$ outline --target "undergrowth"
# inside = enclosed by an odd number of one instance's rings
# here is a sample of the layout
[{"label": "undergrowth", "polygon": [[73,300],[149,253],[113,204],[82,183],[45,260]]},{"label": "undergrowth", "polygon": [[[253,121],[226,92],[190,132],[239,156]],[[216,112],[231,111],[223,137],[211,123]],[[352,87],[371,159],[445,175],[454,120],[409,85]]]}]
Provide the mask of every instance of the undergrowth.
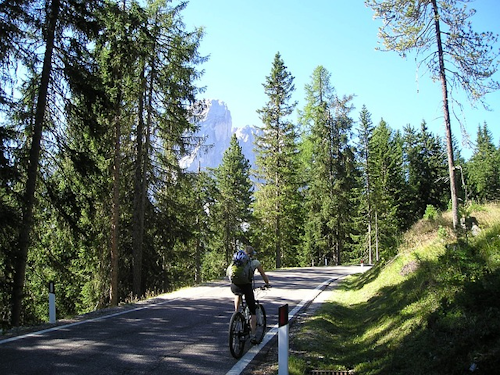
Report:
[{"label": "undergrowth", "polygon": [[470,213],[477,219],[482,232],[473,237],[468,231],[457,238],[450,229],[450,224],[446,217],[430,220],[425,218],[407,233],[396,257],[384,264],[380,263],[365,273],[349,277],[333,292],[331,300],[323,306],[317,315],[307,321],[302,329],[292,339],[292,346],[298,354],[293,356],[293,362],[298,370],[291,369],[290,374],[306,373],[304,369],[355,370],[356,374],[494,374],[500,367],[500,206],[489,205]]}]

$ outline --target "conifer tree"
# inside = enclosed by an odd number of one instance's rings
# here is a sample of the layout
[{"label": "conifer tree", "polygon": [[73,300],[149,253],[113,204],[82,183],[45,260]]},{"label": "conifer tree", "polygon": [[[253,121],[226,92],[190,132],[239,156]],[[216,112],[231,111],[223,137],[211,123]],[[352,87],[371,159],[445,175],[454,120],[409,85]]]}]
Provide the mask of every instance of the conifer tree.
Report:
[{"label": "conifer tree", "polygon": [[11,70],[18,63],[17,58],[24,55],[27,51],[22,47],[23,41],[26,37],[27,26],[30,22],[29,18],[30,8],[30,1],[24,0],[16,1],[3,1],[0,5],[0,12],[1,16],[0,25],[0,77],[2,84],[0,87],[0,108],[4,106],[12,104],[13,99],[9,93],[9,86],[14,87],[16,79],[11,74]]},{"label": "conifer tree", "polygon": [[27,171],[27,177],[26,186],[23,199],[24,203],[22,217],[22,223],[19,235],[19,251],[16,258],[12,297],[12,325],[16,326],[20,324],[24,286],[26,271],[26,265],[30,243],[30,237],[33,226],[33,214],[35,203],[35,193],[42,134],[44,125],[46,107],[50,77],[52,68],[52,56],[54,48],[56,28],[59,20],[60,4],[59,0],[54,0],[47,10],[46,21],[47,19],[45,40],[46,42],[40,84],[38,92],[29,160]]},{"label": "conifer tree", "polygon": [[[57,148],[61,139],[60,135],[64,121],[64,109],[62,103],[67,103],[67,89],[70,84],[71,63],[80,58],[85,51],[95,26],[93,13],[100,7],[101,2],[83,3],[75,0],[64,2],[54,0],[45,2],[44,11],[40,12],[37,3],[17,2],[16,5],[27,5],[18,21],[24,37],[13,41],[19,44],[14,48],[23,54],[16,55],[17,63],[25,67],[26,76],[21,78],[25,82],[26,93],[14,108],[16,112],[14,119],[19,126],[25,127],[28,138],[24,145],[29,145],[29,158],[20,162],[26,162],[26,175],[22,203],[22,218],[18,239],[18,251],[15,255],[16,266],[14,271],[12,290],[12,325],[18,325],[21,319],[23,292],[26,276],[26,264],[30,251],[32,232],[35,224],[36,206],[35,194],[37,189],[39,176],[50,170],[49,163],[44,160],[45,147],[47,140],[42,139],[50,133],[49,139],[55,144],[50,150]],[[40,171],[40,165],[47,166],[47,171]]]},{"label": "conifer tree", "polygon": [[411,222],[421,219],[427,207],[427,205],[431,205],[440,210],[446,209],[449,198],[448,189],[446,189],[447,182],[446,161],[444,156],[446,153],[439,137],[434,136],[429,132],[425,120],[421,124],[420,131],[416,132],[410,125],[406,126],[404,130],[405,150],[408,173],[408,177],[409,189],[411,193],[409,201],[411,201]]},{"label": "conifer tree", "polygon": [[353,121],[349,116],[351,109],[351,96],[346,96],[339,98],[330,82],[330,74],[324,67],[320,66],[314,70],[311,79],[311,84],[306,85],[306,103],[301,122],[310,126],[310,141],[312,145],[312,153],[310,163],[310,175],[307,182],[307,190],[306,197],[308,214],[306,228],[306,243],[309,248],[308,252],[314,264],[323,259],[330,259],[337,264],[341,264],[343,252],[350,247],[350,237],[353,230],[353,211],[354,191],[357,185],[357,174],[354,149],[351,143],[351,133]]},{"label": "conifer tree", "polygon": [[386,122],[382,119],[374,131],[370,143],[370,147],[372,151],[372,157],[370,160],[370,169],[373,175],[372,184],[373,188],[372,201],[375,238],[375,259],[377,262],[380,258],[381,250],[390,250],[394,244],[398,232],[399,234],[398,212],[399,206],[397,198],[402,196],[402,150],[400,150],[396,137],[388,126]]},{"label": "conifer tree", "polygon": [[[140,297],[145,292],[142,274],[143,241],[147,228],[145,221],[147,202],[147,192],[160,181],[155,179],[162,174],[160,170],[170,173],[181,173],[177,160],[185,150],[189,141],[183,136],[195,130],[194,112],[198,109],[194,104],[199,90],[194,83],[200,74],[196,67],[206,59],[199,55],[198,48],[204,32],[200,29],[190,31],[185,29],[181,15],[187,3],[171,6],[168,1],[160,1],[149,4],[139,16],[145,17],[136,42],[140,57],[140,62],[136,73],[138,85],[135,87],[137,100],[134,160],[134,194],[132,212],[132,226],[133,292]],[[159,134],[159,142],[154,142],[153,134]],[[155,162],[159,158],[162,164],[158,167]]]},{"label": "conifer tree", "polygon": [[218,197],[216,206],[217,216],[217,226],[221,229],[217,232],[221,233],[224,252],[224,258],[226,262],[229,262],[231,254],[237,250],[238,244],[248,243],[249,239],[245,232],[250,223],[252,217],[250,207],[252,200],[252,183],[250,179],[250,164],[243,154],[241,148],[235,134],[233,134],[230,143],[229,147],[224,153],[221,165],[214,171],[218,193]]},{"label": "conifer tree", "polygon": [[262,134],[255,137],[257,168],[256,172],[257,184],[256,199],[254,207],[255,215],[259,221],[260,238],[264,241],[261,245],[267,253],[273,250],[275,266],[280,269],[284,264],[293,264],[297,256],[297,247],[300,236],[300,201],[298,177],[298,162],[297,133],[295,125],[289,118],[296,106],[296,102],[292,102],[292,95],[295,89],[293,82],[294,78],[285,65],[281,56],[278,52],[274,58],[270,75],[266,77],[266,81],[263,85],[268,100],[265,106],[258,111],[263,124],[262,129]]},{"label": "conifer tree", "polygon": [[[19,191],[12,192],[11,198],[24,195],[28,199],[10,200],[8,206],[2,204],[0,212],[23,211],[26,225],[12,217],[18,229],[17,238],[3,237],[0,258],[11,276],[0,298],[4,317],[7,291],[14,307],[12,318],[14,325],[21,305],[18,298],[22,282],[31,299],[20,311],[24,319],[40,320],[39,296],[47,292],[44,277],[56,276],[63,286],[60,301],[66,308],[58,310],[70,314],[84,311],[91,306],[103,306],[133,292],[139,296],[146,288],[157,289],[155,269],[163,247],[154,248],[152,237],[159,223],[168,228],[189,227],[184,224],[190,216],[186,203],[174,226],[168,226],[151,206],[160,206],[157,193],[174,179],[180,183],[168,185],[190,194],[189,183],[181,178],[178,156],[185,151],[188,140],[185,135],[194,129],[192,104],[198,91],[193,82],[200,76],[196,65],[204,60],[197,52],[203,31],[186,32],[180,14],[186,3],[170,7],[168,0],[151,3],[145,9],[135,1],[104,2],[58,1],[46,1],[47,16],[35,8],[40,4],[21,1],[0,5],[0,9],[10,9],[14,28],[1,36],[13,44],[2,46],[0,53],[2,68],[11,64],[24,64],[28,79],[18,89],[23,99],[11,106],[14,110],[4,117],[9,123],[0,133],[2,139],[16,139],[16,143],[1,143],[13,148],[4,152],[13,158],[5,165],[14,165],[16,169],[2,168],[1,176]],[[20,243],[21,252],[4,251],[3,243]],[[192,238],[179,229],[173,234],[186,243]],[[27,259],[33,267],[42,270],[36,274],[29,268],[21,270]],[[29,147],[40,156],[28,163]],[[24,77],[8,76],[7,82],[20,82]],[[3,91],[0,102],[13,101]],[[39,55],[43,44],[47,44],[45,58]],[[59,7],[59,17],[50,17],[55,7]],[[16,74],[15,70],[3,69],[1,74]],[[44,117],[36,113],[36,106],[45,111]],[[38,239],[30,243],[21,241],[29,237]],[[171,196],[183,197],[170,188]],[[118,274],[118,267],[132,272],[126,272]],[[174,204],[167,209],[175,214]],[[29,188],[22,194],[20,186]],[[18,134],[9,129],[22,129]],[[142,276],[141,268],[149,271]],[[54,47],[49,57],[51,41]],[[110,253],[114,256],[111,268]],[[31,200],[32,192],[38,197]]]},{"label": "conifer tree", "polygon": [[16,130],[16,125],[10,123],[4,118],[9,108],[13,103],[14,99],[10,93],[14,93],[16,78],[12,76],[13,67],[17,66],[16,56],[22,56],[22,42],[25,38],[26,27],[29,5],[29,1],[5,1],[0,4],[0,12],[1,16],[0,25],[0,108],[1,113],[0,124],[0,265],[0,277],[2,285],[0,292],[0,320],[9,322],[11,313],[13,278],[16,261],[16,253],[18,249],[16,242],[19,236],[18,231],[21,224],[20,210],[23,204],[17,199],[19,195],[15,187],[20,178],[20,172],[13,162],[15,153],[9,145],[14,145],[21,136]]},{"label": "conifer tree", "polygon": [[443,111],[447,149],[449,181],[452,207],[453,226],[457,229],[459,224],[458,201],[455,173],[455,162],[449,103],[453,88],[462,88],[473,103],[478,100],[484,103],[484,96],[500,87],[499,83],[491,79],[498,67],[497,54],[491,47],[498,39],[490,32],[477,33],[473,31],[469,19],[476,12],[465,5],[470,0],[419,0],[415,1],[399,0],[367,0],[364,2],[375,11],[375,17],[382,19],[383,23],[379,34],[388,50],[396,51],[403,56],[413,50],[422,55],[419,65],[423,63],[427,65],[432,78],[441,82]]},{"label": "conifer tree", "polygon": [[500,169],[498,161],[498,149],[494,146],[491,134],[485,122],[482,126],[478,126],[476,145],[474,152],[467,164],[468,178],[471,189],[471,198],[486,202],[484,201],[498,200],[500,197]]},{"label": "conifer tree", "polygon": [[372,239],[373,216],[372,201],[372,195],[373,191],[372,180],[372,172],[370,169],[371,151],[370,146],[370,142],[374,128],[370,113],[364,104],[360,113],[358,132],[358,156],[361,167],[362,191],[361,211],[363,212],[363,222],[366,226],[366,233],[365,240],[361,242],[362,249],[367,248],[368,252],[368,260],[369,264],[373,264]]}]

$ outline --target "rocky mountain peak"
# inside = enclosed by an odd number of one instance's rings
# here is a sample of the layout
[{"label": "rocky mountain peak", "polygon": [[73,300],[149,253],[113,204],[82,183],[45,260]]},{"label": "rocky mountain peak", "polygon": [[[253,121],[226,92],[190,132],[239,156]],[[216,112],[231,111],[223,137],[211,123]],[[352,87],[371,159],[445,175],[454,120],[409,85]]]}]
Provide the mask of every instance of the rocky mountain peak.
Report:
[{"label": "rocky mountain peak", "polygon": [[198,147],[189,155],[181,159],[181,167],[193,172],[198,170],[198,165],[202,170],[218,167],[222,161],[223,154],[229,146],[232,134],[236,134],[243,153],[253,167],[254,166],[255,156],[253,151],[255,135],[258,129],[248,125],[244,127],[237,127],[233,128],[231,114],[225,102],[214,99],[204,99],[204,109],[200,116],[199,129],[195,136],[206,137],[205,147]]}]

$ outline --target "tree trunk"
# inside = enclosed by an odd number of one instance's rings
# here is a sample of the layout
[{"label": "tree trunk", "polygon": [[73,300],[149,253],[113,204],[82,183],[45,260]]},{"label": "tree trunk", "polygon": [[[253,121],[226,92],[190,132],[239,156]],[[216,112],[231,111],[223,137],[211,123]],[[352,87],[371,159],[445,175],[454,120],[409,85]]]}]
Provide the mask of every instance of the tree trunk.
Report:
[{"label": "tree trunk", "polygon": [[197,233],[196,237],[195,254],[195,283],[197,284],[201,283],[202,279],[201,274],[201,256],[202,246],[200,236],[200,222],[199,215],[196,219],[196,223]]},{"label": "tree trunk", "polygon": [[371,217],[369,217],[368,228],[368,262],[369,264],[373,264],[372,256],[372,252],[371,233]]},{"label": "tree trunk", "polygon": [[282,259],[281,244],[280,223],[280,215],[278,212],[276,219],[275,226],[276,224],[275,231],[275,239],[276,263],[276,268],[279,269],[282,267]]},{"label": "tree trunk", "polygon": [[[281,238],[280,222],[281,208],[281,203],[280,178],[278,172],[276,172],[275,177],[276,196],[275,209],[276,214],[275,227],[275,248],[276,264],[276,268],[279,269],[282,267],[282,261]],[[279,139],[281,138],[277,134],[277,140],[279,145]],[[278,153],[280,152],[278,149]]]},{"label": "tree trunk", "polygon": [[[196,218],[196,234],[195,257],[195,283],[201,283],[201,238],[200,240],[201,234],[200,214],[198,211]],[[201,167],[199,163],[197,174],[198,174],[198,180],[200,179]],[[200,202],[199,186],[197,188],[197,202]],[[199,180],[198,183],[199,185]]]},{"label": "tree trunk", "polygon": [[146,183],[143,180],[143,173],[142,169],[144,166],[143,160],[144,156],[144,101],[146,84],[145,83],[144,72],[145,70],[144,65],[141,71],[141,77],[142,87],[139,98],[138,111],[138,116],[136,142],[136,155],[135,170],[134,193],[133,218],[133,270],[133,292],[134,296],[138,297],[142,296],[142,254],[143,232],[144,213],[143,186]]},{"label": "tree trunk", "polygon": [[446,74],[444,62],[444,55],[442,45],[440,26],[440,19],[439,12],[436,0],[431,0],[434,12],[434,20],[438,50],[439,64],[439,73],[441,82],[443,99],[443,107],[445,127],[447,146],[447,150],[450,184],[450,189],[452,205],[452,211],[453,227],[456,231],[459,222],[458,209],[458,202],[455,173],[452,137],[450,118]]},{"label": "tree trunk", "polygon": [[366,190],[367,194],[368,214],[368,262],[369,264],[373,264],[372,247],[372,216],[371,193],[371,188],[369,175],[368,158],[368,152],[367,150],[366,163]]},{"label": "tree trunk", "polygon": [[35,198],[35,193],[42,134],[47,98],[48,89],[52,65],[52,57],[54,46],[55,31],[60,9],[60,0],[53,0],[49,12],[47,22],[46,46],[40,86],[38,95],[32,141],[27,172],[27,179],[23,202],[24,205],[22,223],[19,235],[19,252],[16,257],[12,295],[11,299],[12,305],[12,314],[11,321],[13,326],[18,326],[20,323],[27,259],[31,233],[33,224],[33,213]]},{"label": "tree trunk", "polygon": [[375,238],[376,244],[375,242],[376,254],[376,258],[375,258],[378,263],[379,259],[379,243],[378,224],[378,213],[379,212],[375,211]]},{"label": "tree trunk", "polygon": [[341,264],[341,254],[343,250],[343,239],[340,221],[337,221],[336,228],[337,239],[336,244],[335,265],[337,266]]},{"label": "tree trunk", "polygon": [[120,189],[119,185],[120,181],[120,158],[121,146],[120,137],[121,139],[120,117],[116,115],[115,122],[115,142],[113,172],[113,186],[112,209],[111,238],[111,247],[110,251],[111,261],[111,274],[110,297],[110,302],[111,306],[116,306],[118,303],[118,287],[119,247],[119,226],[120,204],[119,197]]}]

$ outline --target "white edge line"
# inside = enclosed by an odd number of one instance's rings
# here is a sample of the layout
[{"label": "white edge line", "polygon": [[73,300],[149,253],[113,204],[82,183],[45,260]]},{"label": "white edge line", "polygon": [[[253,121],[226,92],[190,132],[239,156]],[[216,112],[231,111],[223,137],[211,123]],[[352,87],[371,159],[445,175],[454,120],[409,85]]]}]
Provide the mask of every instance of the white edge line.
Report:
[{"label": "white edge line", "polygon": [[[275,324],[266,334],[261,344],[251,347],[247,352],[225,375],[239,375],[248,365],[255,357],[266,344],[275,336],[278,331],[278,324]],[[312,298],[306,298],[301,301],[289,314],[289,322],[300,311],[305,304],[317,297],[319,293],[312,296]],[[327,280],[313,290],[313,292],[317,291],[321,289],[332,282],[338,279],[338,277]]]},{"label": "white edge line", "polygon": [[[168,300],[161,302],[136,308],[119,312],[112,314],[81,321],[64,325],[58,326],[43,330],[2,340],[0,340],[0,345],[26,338],[40,336],[47,333],[92,322],[98,321],[118,316],[164,304],[173,301],[169,298]],[[253,346],[225,375],[239,375],[254,358],[265,345],[275,336],[278,331],[278,324],[276,324],[266,334],[262,342],[257,346]],[[289,322],[305,304],[317,297],[319,293],[310,298],[306,298],[299,303],[289,314]],[[338,279],[338,278],[332,278],[327,280],[313,290],[313,292],[321,289],[332,282]],[[174,298],[173,300],[179,299],[178,298]]]}]

